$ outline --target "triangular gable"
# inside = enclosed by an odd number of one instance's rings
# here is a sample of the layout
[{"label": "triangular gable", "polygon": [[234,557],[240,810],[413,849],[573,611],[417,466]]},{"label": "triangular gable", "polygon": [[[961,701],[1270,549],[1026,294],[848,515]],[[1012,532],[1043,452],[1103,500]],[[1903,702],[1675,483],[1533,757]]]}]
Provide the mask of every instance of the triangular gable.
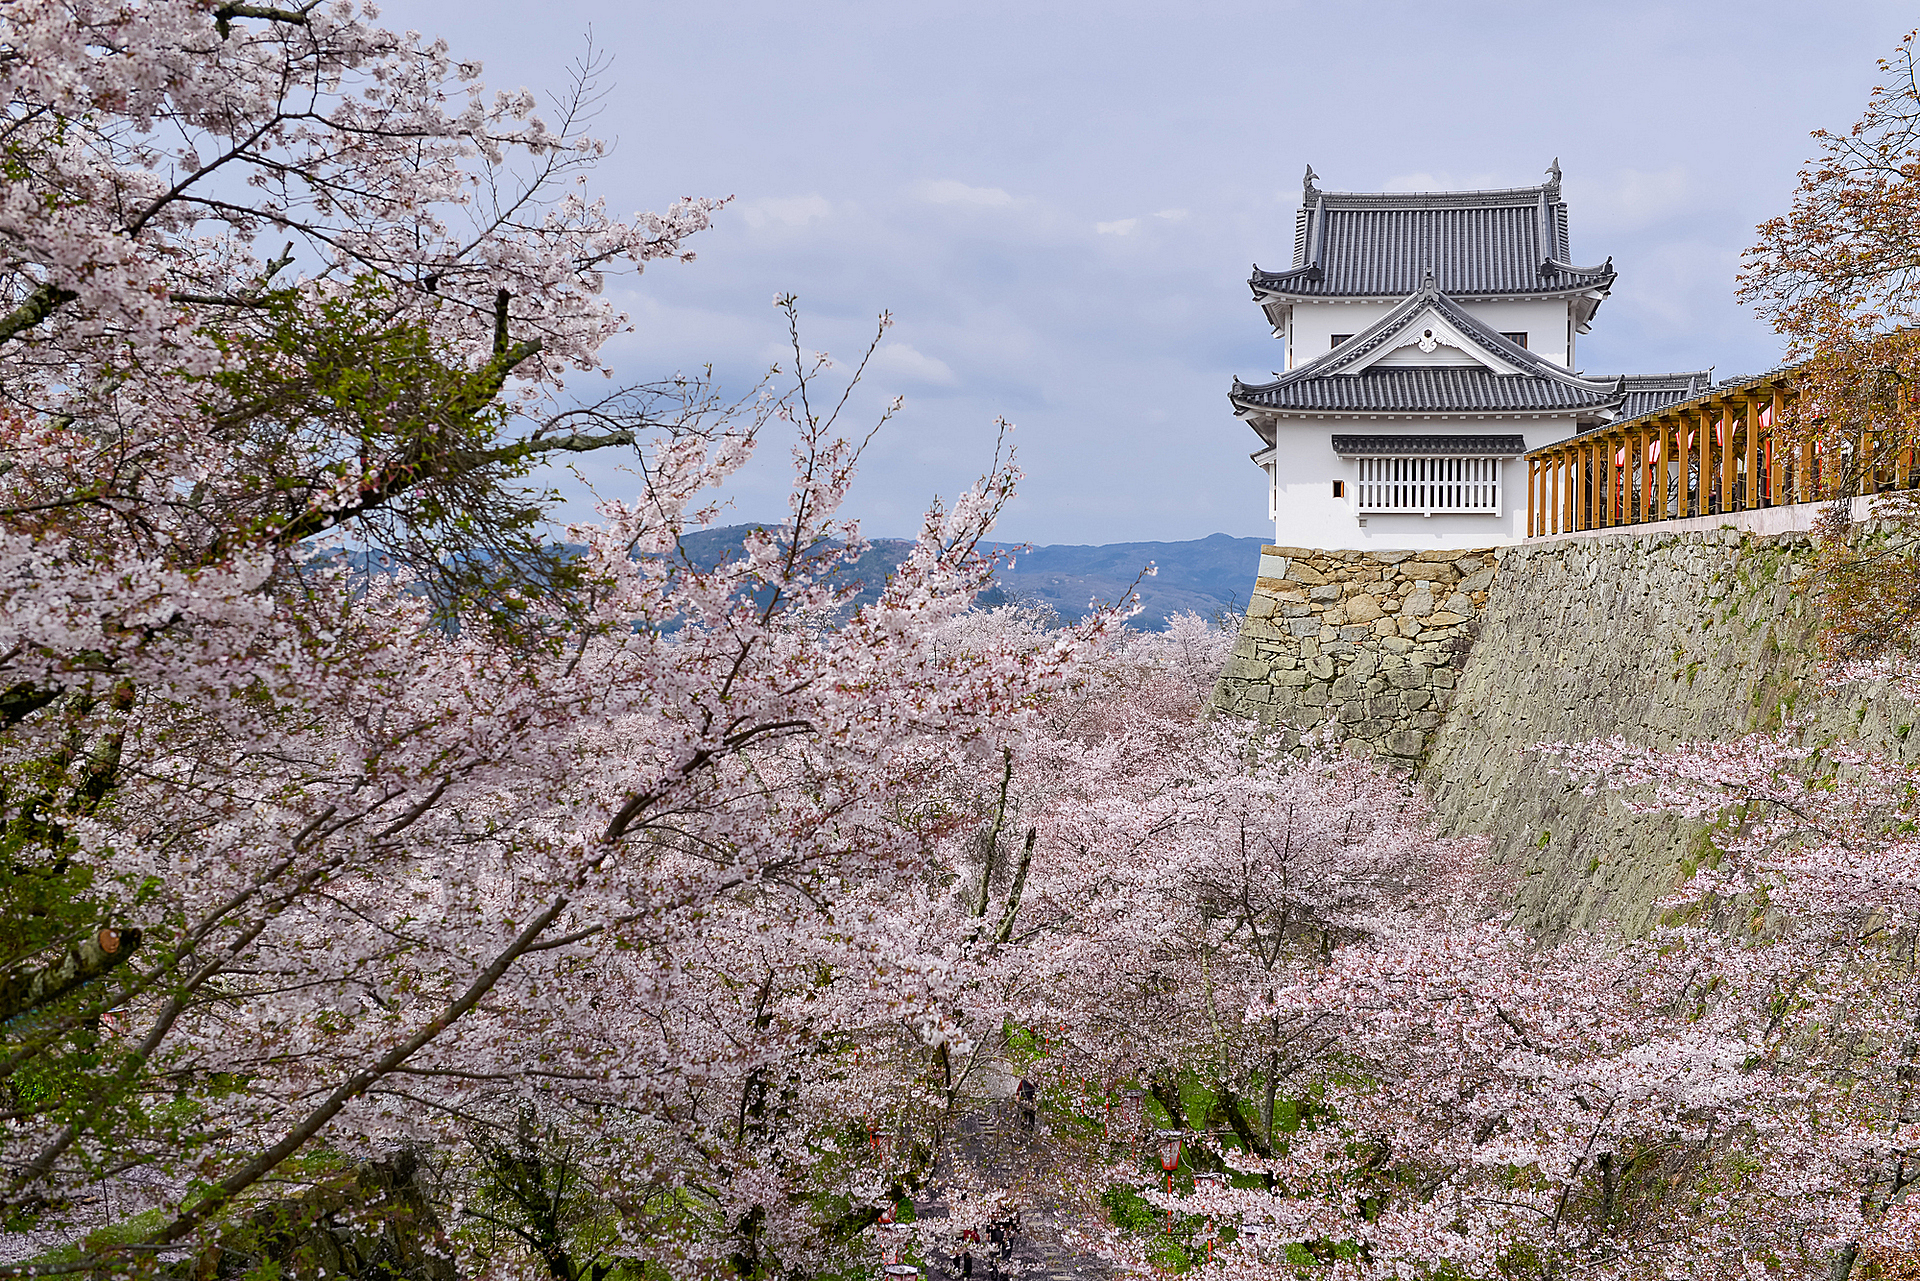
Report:
[{"label": "triangular gable", "polygon": [[1410,313],[1397,328],[1358,360],[1343,367],[1341,373],[1354,374],[1373,366],[1474,365],[1507,375],[1529,372],[1503,354],[1493,350],[1469,328],[1455,324],[1439,307],[1430,304]]}]

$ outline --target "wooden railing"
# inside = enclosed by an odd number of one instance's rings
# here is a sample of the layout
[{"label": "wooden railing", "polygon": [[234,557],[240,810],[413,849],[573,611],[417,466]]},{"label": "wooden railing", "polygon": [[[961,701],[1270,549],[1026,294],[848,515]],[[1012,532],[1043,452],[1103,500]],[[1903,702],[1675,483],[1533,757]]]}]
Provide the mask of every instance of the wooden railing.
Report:
[{"label": "wooden railing", "polygon": [[[1776,449],[1772,431],[1797,396],[1790,369],[1717,388],[1703,396],[1528,452],[1528,537],[1734,512],[1826,498],[1842,477],[1823,463],[1811,442],[1796,450]],[[1877,488],[1870,473],[1861,492]]]}]

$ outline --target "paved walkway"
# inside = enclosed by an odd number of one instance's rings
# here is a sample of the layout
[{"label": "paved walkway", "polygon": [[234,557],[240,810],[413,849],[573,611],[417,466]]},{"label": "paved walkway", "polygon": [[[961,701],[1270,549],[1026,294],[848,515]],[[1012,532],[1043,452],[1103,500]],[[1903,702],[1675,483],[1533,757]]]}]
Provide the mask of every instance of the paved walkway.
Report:
[{"label": "paved walkway", "polygon": [[[1113,1269],[1101,1258],[1073,1250],[1063,1239],[1063,1217],[1071,1204],[1059,1185],[1060,1171],[1075,1163],[1056,1161],[1055,1145],[1044,1128],[1029,1131],[1020,1122],[1012,1100],[986,1100],[961,1116],[936,1170],[928,1198],[916,1202],[917,1217],[935,1219],[947,1217],[947,1190],[958,1188],[975,1195],[997,1189],[1009,1189],[1020,1212],[1020,1229],[1013,1234],[1009,1271],[1025,1281],[1110,1281]],[[976,1251],[971,1281],[996,1281],[985,1257],[992,1246]],[[962,1281],[942,1259],[932,1265],[933,1281]]]}]

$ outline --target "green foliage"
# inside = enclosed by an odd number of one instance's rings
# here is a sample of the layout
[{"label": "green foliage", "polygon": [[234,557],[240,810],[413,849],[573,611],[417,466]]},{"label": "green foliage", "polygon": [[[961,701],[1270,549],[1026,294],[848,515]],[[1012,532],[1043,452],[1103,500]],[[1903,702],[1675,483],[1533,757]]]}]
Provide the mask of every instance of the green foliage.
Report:
[{"label": "green foliage", "polygon": [[[350,517],[370,551],[414,572],[450,621],[479,608],[496,622],[512,624],[530,596],[561,597],[581,586],[573,554],[549,541],[545,514],[558,494],[523,483],[545,448],[532,441],[506,438],[513,415],[497,400],[508,373],[535,349],[508,343],[504,329],[497,335],[492,359],[477,369],[464,368],[422,322],[399,319],[392,284],[369,276],[330,296],[270,289],[255,299],[245,322],[212,336],[233,363],[207,380],[206,411],[231,437],[245,463],[221,523],[276,542],[298,541]],[[353,498],[338,512],[326,511],[343,485]]]}]

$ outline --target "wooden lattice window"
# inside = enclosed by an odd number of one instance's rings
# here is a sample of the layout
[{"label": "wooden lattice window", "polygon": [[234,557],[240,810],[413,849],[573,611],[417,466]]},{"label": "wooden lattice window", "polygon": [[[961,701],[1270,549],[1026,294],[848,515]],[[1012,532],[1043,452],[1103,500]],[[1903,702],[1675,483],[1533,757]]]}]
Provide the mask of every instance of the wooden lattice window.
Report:
[{"label": "wooden lattice window", "polygon": [[1501,459],[1496,457],[1445,456],[1385,456],[1358,458],[1357,511],[1363,514],[1482,514],[1501,515]]}]

